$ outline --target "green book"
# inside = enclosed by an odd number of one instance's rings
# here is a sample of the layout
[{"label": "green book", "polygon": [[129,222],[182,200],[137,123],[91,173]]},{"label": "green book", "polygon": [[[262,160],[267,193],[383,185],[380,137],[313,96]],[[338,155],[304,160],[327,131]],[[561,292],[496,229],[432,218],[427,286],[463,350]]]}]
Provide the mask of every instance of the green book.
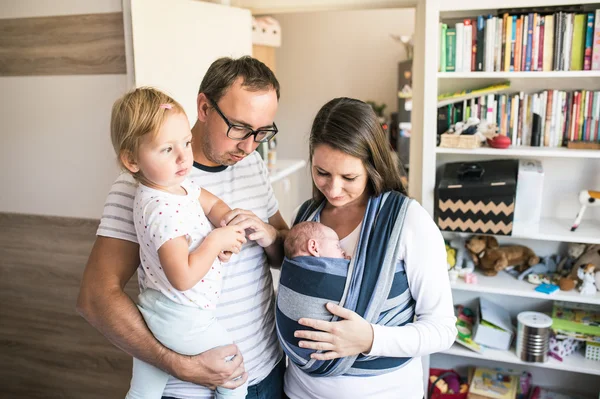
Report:
[{"label": "green book", "polygon": [[574,18],[571,54],[571,70],[575,71],[578,70],[583,70],[584,58],[584,54],[585,40],[587,24],[587,18],[586,14],[576,14]]},{"label": "green book", "polygon": [[446,72],[454,72],[456,65],[456,28],[448,28],[446,32]]},{"label": "green book", "polygon": [[446,72],[446,35],[448,27],[447,24],[441,23],[440,26],[440,72]]}]

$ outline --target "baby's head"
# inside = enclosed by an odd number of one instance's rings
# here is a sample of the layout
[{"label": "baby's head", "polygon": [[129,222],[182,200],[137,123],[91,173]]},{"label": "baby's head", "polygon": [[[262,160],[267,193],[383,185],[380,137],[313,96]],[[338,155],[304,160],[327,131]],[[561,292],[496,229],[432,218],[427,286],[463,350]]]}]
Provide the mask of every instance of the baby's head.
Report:
[{"label": "baby's head", "polygon": [[346,256],[340,245],[340,241],[336,232],[332,229],[318,222],[307,221],[297,224],[291,228],[285,240],[284,246],[285,256],[289,259],[299,256],[308,256],[338,258],[345,258]]},{"label": "baby's head", "polygon": [[124,95],[113,104],[111,119],[111,140],[121,166],[126,169],[138,180],[144,183],[161,187],[167,187],[180,184],[193,164],[193,157],[191,147],[191,133],[188,121],[183,107],[176,101],[165,93],[150,87],[143,87],[134,90]]}]

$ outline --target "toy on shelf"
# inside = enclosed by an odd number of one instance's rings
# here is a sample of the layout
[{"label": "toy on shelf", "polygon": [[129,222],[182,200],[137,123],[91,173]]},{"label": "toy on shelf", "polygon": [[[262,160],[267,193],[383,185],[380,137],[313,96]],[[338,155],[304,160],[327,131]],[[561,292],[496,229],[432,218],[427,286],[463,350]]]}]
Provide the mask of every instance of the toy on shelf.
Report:
[{"label": "toy on shelf", "polygon": [[513,245],[500,247],[497,240],[492,236],[473,236],[467,241],[466,246],[470,253],[474,263],[482,272],[485,276],[495,276],[500,271],[510,266],[516,266],[517,271],[521,272],[534,265],[539,263],[540,260],[530,248],[519,245]]},{"label": "toy on shelf", "polygon": [[582,190],[579,195],[579,200],[581,207],[571,228],[571,231],[576,231],[580,224],[587,207],[600,207],[600,191]]},{"label": "toy on shelf", "polygon": [[433,399],[441,399],[445,398],[452,399],[467,399],[468,385],[462,381],[460,375],[453,370],[435,369],[433,368],[429,370],[429,385],[427,397]]},{"label": "toy on shelf", "polygon": [[588,263],[579,268],[577,272],[578,277],[582,280],[582,284],[579,289],[580,293],[583,295],[595,295],[597,290],[594,273],[595,271],[595,264]]},{"label": "toy on shelf", "polygon": [[[576,259],[567,275],[560,278],[559,284],[561,291],[569,291],[579,285],[580,279],[578,275],[580,267],[584,265],[591,264],[595,265],[595,272],[600,271],[600,244],[588,245],[583,245],[584,250],[582,254],[576,258]],[[578,252],[579,252],[582,246],[574,247],[570,246],[570,253],[572,248]]]},{"label": "toy on shelf", "polygon": [[450,241],[450,246],[455,249],[455,268],[458,272],[458,275],[462,277],[466,274],[474,271],[474,263],[469,255],[468,256],[466,245],[466,239],[459,236],[457,236]]}]

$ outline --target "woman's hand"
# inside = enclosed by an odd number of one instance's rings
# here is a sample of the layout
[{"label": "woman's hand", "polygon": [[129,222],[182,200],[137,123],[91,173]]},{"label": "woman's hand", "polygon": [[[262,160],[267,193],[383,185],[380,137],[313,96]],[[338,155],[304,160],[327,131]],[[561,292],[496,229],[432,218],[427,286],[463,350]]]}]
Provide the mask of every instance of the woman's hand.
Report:
[{"label": "woman's hand", "polygon": [[331,313],[343,319],[335,322],[329,322],[320,320],[303,318],[298,321],[301,325],[313,328],[320,331],[297,330],[294,337],[307,339],[299,342],[300,347],[323,351],[323,353],[315,353],[311,354],[311,358],[318,360],[328,360],[370,352],[372,346],[374,333],[371,324],[354,312],[332,303],[327,303],[327,308]]}]

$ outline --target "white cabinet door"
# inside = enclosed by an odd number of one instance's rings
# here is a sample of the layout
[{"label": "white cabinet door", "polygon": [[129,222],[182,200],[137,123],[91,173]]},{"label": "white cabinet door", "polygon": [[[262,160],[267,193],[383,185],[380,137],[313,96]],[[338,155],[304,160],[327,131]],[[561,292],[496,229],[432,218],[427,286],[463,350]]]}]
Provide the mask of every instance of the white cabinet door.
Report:
[{"label": "white cabinet door", "polygon": [[196,99],[200,83],[206,71],[212,62],[222,56],[238,57],[244,55],[252,55],[251,31],[252,27],[252,18],[249,10],[225,6],[193,0],[124,0],[123,5],[128,61],[128,72],[130,84],[135,87],[153,86],[166,92],[182,104],[192,125],[197,118]]}]

